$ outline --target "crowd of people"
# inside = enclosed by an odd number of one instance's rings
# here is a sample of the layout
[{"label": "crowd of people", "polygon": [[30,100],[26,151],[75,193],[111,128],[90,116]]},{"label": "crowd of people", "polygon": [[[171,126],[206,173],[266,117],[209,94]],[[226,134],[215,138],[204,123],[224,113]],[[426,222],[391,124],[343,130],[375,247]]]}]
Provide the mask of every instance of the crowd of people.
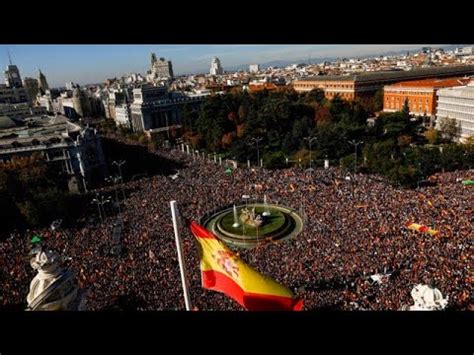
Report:
[{"label": "crowd of people", "polygon": [[[87,306],[91,311],[125,306],[140,310],[184,310],[184,303],[169,201],[176,200],[182,220],[199,220],[207,211],[242,200],[242,195],[250,195],[252,199],[262,200],[265,194],[269,203],[278,203],[295,209],[304,219],[304,230],[295,238],[264,244],[255,249],[238,250],[240,257],[259,271],[285,285],[304,301],[304,310],[328,309],[351,310],[397,310],[413,303],[410,293],[415,285],[432,283],[449,299],[448,308],[458,310],[470,309],[472,278],[469,273],[469,264],[472,260],[472,245],[473,187],[461,185],[460,179],[472,178],[473,170],[437,174],[430,179],[434,182],[413,190],[394,187],[378,176],[348,173],[338,168],[307,170],[296,167],[280,170],[267,170],[263,168],[238,168],[227,174],[224,166],[211,160],[189,156],[177,149],[154,152],[185,166],[173,175],[156,175],[125,183],[126,197],[122,202],[123,231],[121,236],[122,252],[119,257],[110,254],[113,224],[117,216],[109,214],[101,224],[98,220],[74,228],[42,229],[13,234],[0,245],[0,306],[23,305],[34,273],[29,264],[30,239],[33,234],[43,235],[45,246],[58,250],[64,259],[64,266],[72,269],[80,287],[87,290]],[[180,226],[193,306],[196,310],[243,310],[240,306],[225,295],[201,288],[198,251],[190,232],[182,222]],[[408,221],[424,224],[440,231],[436,237],[405,228]],[[375,274],[386,275],[376,282],[370,277]]]}]

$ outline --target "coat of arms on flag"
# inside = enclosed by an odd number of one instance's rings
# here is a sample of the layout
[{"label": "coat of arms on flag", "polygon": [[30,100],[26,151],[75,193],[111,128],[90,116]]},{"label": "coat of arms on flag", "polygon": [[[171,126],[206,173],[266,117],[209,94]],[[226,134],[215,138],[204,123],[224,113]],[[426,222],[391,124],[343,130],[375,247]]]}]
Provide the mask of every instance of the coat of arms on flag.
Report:
[{"label": "coat of arms on flag", "polygon": [[194,222],[191,222],[190,227],[200,249],[202,287],[223,293],[232,298],[247,310],[285,310],[289,311],[294,310],[301,310],[303,305],[303,301],[295,297],[289,289],[270,278],[262,274],[242,261],[237,255],[230,250],[208,230]]}]

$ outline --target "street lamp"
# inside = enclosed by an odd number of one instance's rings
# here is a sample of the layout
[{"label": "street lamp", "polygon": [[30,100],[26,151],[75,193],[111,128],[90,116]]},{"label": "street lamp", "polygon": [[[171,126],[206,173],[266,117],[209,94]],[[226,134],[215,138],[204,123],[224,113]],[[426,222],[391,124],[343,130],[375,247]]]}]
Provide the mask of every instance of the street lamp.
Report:
[{"label": "street lamp", "polygon": [[260,142],[264,139],[261,137],[258,137],[250,139],[254,142],[256,142],[257,148],[257,165],[258,167],[260,163],[259,152],[259,142]]},{"label": "street lamp", "polygon": [[315,137],[307,136],[309,137],[304,137],[304,140],[308,141],[309,145],[310,164],[310,171],[312,171],[312,152],[311,148],[312,142],[316,140],[316,137]]},{"label": "street lamp", "polygon": [[420,179],[422,176],[423,175],[421,169],[421,162],[418,162],[418,172],[417,185],[417,189],[421,188],[420,187]]},{"label": "street lamp", "polygon": [[356,172],[357,168],[357,149],[358,145],[365,143],[362,141],[358,141],[352,140],[348,142],[355,147],[355,164],[354,173]]},{"label": "street lamp", "polygon": [[121,182],[120,181],[120,177],[118,176],[110,176],[104,180],[106,181],[113,184],[114,186],[114,190],[116,199],[116,203],[118,208],[119,214],[121,213],[120,201],[119,200],[117,188],[117,183]]},{"label": "street lamp", "polygon": [[[103,195],[99,196],[99,194],[96,194],[96,198],[93,199],[92,202],[97,204],[98,209],[101,222],[102,224],[103,222],[103,218],[105,217],[105,210],[103,210],[103,207],[105,204],[110,202],[110,197],[104,197]],[[102,209],[104,213],[104,217],[103,217],[102,213]]]},{"label": "street lamp", "polygon": [[119,171],[120,180],[122,184],[121,186],[123,197],[124,202],[125,200],[125,193],[123,187],[123,178],[121,166],[125,164],[127,162],[124,160],[120,160],[118,161],[113,161],[113,163],[112,164],[117,166]]}]

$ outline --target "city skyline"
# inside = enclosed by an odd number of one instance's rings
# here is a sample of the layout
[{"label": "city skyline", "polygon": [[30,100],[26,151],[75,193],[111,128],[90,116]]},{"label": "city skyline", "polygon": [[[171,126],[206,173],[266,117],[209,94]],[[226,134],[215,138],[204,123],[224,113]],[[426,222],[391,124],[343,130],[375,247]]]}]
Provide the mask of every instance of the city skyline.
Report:
[{"label": "city skyline", "polygon": [[[150,67],[150,55],[153,51],[159,57],[163,57],[172,61],[174,70],[177,75],[196,73],[208,73],[213,57],[218,57],[221,61],[224,70],[250,64],[263,64],[273,61],[298,61],[310,59],[314,61],[331,57],[353,57],[379,55],[392,52],[420,50],[425,44],[415,45],[0,45],[0,64],[3,71],[9,63],[9,53],[13,64],[17,65],[22,77],[37,77],[39,68],[44,73],[52,87],[63,87],[67,81],[71,81],[81,85],[102,82],[108,78],[118,77],[128,73],[145,73]],[[428,45],[434,47],[443,47],[448,45]]]}]

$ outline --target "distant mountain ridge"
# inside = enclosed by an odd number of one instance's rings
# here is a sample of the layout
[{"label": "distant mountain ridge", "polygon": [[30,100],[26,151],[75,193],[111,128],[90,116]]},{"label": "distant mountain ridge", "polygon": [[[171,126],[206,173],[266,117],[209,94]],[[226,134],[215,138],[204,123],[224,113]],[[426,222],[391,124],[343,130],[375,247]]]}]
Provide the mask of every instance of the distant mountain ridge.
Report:
[{"label": "distant mountain ridge", "polygon": [[[379,54],[368,55],[352,56],[342,56],[301,58],[296,60],[275,60],[267,62],[261,63],[254,63],[242,64],[234,66],[224,67],[224,70],[233,71],[244,70],[248,70],[249,64],[259,64],[261,69],[278,66],[279,67],[285,67],[294,64],[309,64],[308,61],[311,61],[311,64],[318,64],[326,61],[333,62],[339,59],[346,58],[359,59],[368,58],[374,58],[382,56],[391,56],[395,55],[406,54],[407,50],[397,50],[395,51],[382,52]],[[444,46],[431,46],[437,48],[441,48],[445,50],[453,50],[458,47],[464,45],[448,45]],[[415,50],[414,49],[408,50],[409,53],[417,52],[421,51],[422,47],[421,46]]]}]

